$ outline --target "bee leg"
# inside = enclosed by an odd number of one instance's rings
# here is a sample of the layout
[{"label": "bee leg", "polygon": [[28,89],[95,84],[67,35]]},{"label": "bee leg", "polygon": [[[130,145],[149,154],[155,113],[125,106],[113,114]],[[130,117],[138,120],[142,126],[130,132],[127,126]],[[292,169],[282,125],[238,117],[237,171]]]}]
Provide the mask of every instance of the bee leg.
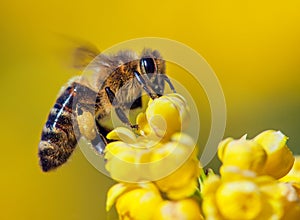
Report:
[{"label": "bee leg", "polygon": [[176,93],[176,92],[175,88],[170,80],[167,75],[163,74],[160,74],[160,77],[162,77],[164,81],[165,80],[167,82],[171,90],[175,93]]},{"label": "bee leg", "polygon": [[86,109],[82,107],[80,103],[77,104],[76,113],[77,115],[76,120],[77,118],[78,127],[82,136],[83,136],[88,140],[93,140],[97,134],[96,135],[96,130],[94,117],[92,113]]},{"label": "bee leg", "polygon": [[159,97],[159,95],[157,93],[153,92],[153,89],[147,85],[149,85],[149,83],[147,84],[145,80],[141,75],[139,72],[135,71],[134,70],[134,74],[136,78],[139,83],[150,97],[151,99],[155,99]]},{"label": "bee leg", "polygon": [[111,104],[115,107],[115,111],[117,114],[120,120],[125,124],[131,127],[132,128],[138,129],[138,125],[132,125],[128,118],[125,114],[123,109],[119,106],[119,103],[116,97],[115,96],[114,92],[108,87],[106,87],[105,90]]},{"label": "bee leg", "polygon": [[115,110],[118,116],[123,123],[131,127],[131,128],[138,129],[138,125],[136,123],[135,125],[131,124],[128,118],[125,114],[123,110],[119,107],[115,108]]},{"label": "bee leg", "polygon": [[104,154],[104,149],[108,142],[106,138],[104,137],[106,136],[108,132],[103,128],[101,126],[95,118],[93,114],[92,114],[94,107],[94,105],[93,105],[78,103],[76,107],[77,121],[80,132],[82,136],[86,139],[91,142],[92,146],[96,152],[97,154],[102,155]]},{"label": "bee leg", "polygon": [[104,154],[105,146],[106,146],[108,142],[107,140],[101,132],[99,132],[96,136],[91,142],[93,147],[98,154],[102,155]]}]

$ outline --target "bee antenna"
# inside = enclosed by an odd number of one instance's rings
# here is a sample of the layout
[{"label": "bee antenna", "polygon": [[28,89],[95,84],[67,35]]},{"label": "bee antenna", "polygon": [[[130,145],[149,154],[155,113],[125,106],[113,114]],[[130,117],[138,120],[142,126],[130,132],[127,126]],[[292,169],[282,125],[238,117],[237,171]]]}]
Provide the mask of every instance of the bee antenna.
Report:
[{"label": "bee antenna", "polygon": [[162,79],[165,80],[168,84],[171,90],[175,93],[176,93],[176,89],[175,88],[170,80],[167,75],[163,74],[160,75],[164,78]]}]

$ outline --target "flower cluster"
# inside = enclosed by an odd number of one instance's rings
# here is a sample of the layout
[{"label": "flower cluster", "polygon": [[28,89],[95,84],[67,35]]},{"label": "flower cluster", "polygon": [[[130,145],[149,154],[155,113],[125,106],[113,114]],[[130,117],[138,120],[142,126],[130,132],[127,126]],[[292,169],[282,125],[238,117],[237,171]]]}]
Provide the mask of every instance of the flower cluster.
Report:
[{"label": "flower cluster", "polygon": [[[202,207],[206,219],[290,219],[299,219],[300,213],[300,208],[299,185],[296,184],[300,177],[296,167],[290,171],[294,163],[294,157],[286,144],[288,138],[279,131],[268,130],[260,134],[251,140],[247,140],[245,136],[237,140],[230,138],[225,139],[219,144],[218,155],[222,163],[220,170],[220,176],[214,174],[209,176],[204,182],[202,186]],[[290,182],[294,179],[296,182]]]},{"label": "flower cluster", "polygon": [[119,127],[115,129],[107,135],[107,138],[117,140],[107,145],[105,150],[106,168],[113,179],[120,182],[110,188],[107,198],[107,211],[115,204],[120,219],[203,219],[199,204],[196,199],[191,197],[198,191],[198,177],[201,169],[197,155],[197,149],[193,140],[190,136],[182,132],[187,127],[189,120],[188,108],[185,99],[178,94],[170,94],[150,101],[145,113],[140,113],[137,118],[138,131],[135,133],[130,129]]},{"label": "flower cluster", "polygon": [[108,190],[106,208],[108,212],[115,205],[120,219],[132,220],[171,219],[189,219],[193,220],[202,219],[214,220],[259,219],[263,220],[268,219],[299,219],[300,213],[300,156],[294,157],[286,144],[288,138],[279,131],[268,130],[263,132],[252,139],[247,139],[246,135],[239,139],[227,138],[220,143],[218,149],[218,156],[222,163],[219,171],[220,175],[214,174],[211,170],[207,173],[201,168],[197,153],[197,148],[193,139],[183,131],[189,126],[189,111],[188,106],[184,98],[178,94],[170,94],[150,101],[145,112],[139,114],[136,120],[138,127],[137,132],[123,127],[116,128],[107,135],[108,139],[116,140],[107,145],[105,150],[106,168],[112,178],[118,182]]}]

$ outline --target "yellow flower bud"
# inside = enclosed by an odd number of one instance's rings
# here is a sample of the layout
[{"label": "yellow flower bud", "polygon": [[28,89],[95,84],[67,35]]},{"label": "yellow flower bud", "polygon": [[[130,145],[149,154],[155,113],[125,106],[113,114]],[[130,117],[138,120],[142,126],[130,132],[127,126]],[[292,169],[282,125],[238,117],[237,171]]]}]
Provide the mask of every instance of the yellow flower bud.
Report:
[{"label": "yellow flower bud", "polygon": [[[178,94],[171,94],[169,95],[163,96],[154,100],[150,102],[146,111],[146,117],[149,124],[151,130],[158,136],[167,140],[173,133],[183,131],[183,122],[187,123],[188,115],[188,110],[186,102],[183,97]],[[140,115],[140,122],[142,118]],[[147,126],[142,126],[145,127]]]},{"label": "yellow flower bud", "polygon": [[223,169],[222,177],[218,177],[214,175],[209,176],[204,182],[202,192],[203,204],[202,208],[206,219],[212,220],[217,219],[223,220],[248,219],[256,219],[260,220],[269,219],[281,219],[284,214],[284,208],[282,188],[274,178],[267,176],[257,176],[254,172],[246,170],[240,170],[236,167],[230,167],[228,166]]},{"label": "yellow flower bud", "polygon": [[138,130],[140,134],[141,135],[146,136],[150,134],[151,133],[151,129],[149,125],[147,120],[146,115],[146,114],[142,112],[137,116],[136,121],[137,126],[138,124]]},{"label": "yellow flower bud", "polygon": [[179,199],[187,197],[192,195],[196,191],[197,187],[197,177],[199,176],[200,168],[199,160],[197,158],[197,150],[194,143],[190,137],[182,133],[176,133],[171,138],[172,141],[165,144],[155,150],[152,155],[151,161],[155,162],[152,167],[152,172],[159,174],[162,178],[155,181],[160,190],[166,193],[169,198],[175,199]]},{"label": "yellow flower bud", "polygon": [[187,135],[183,133],[177,133],[172,136],[170,141],[166,143],[161,145],[152,151],[151,157],[151,161],[153,164],[152,168],[156,175],[160,179],[172,173],[177,169],[183,165],[188,159],[192,157],[197,159],[197,149],[193,140]]},{"label": "yellow flower bud", "polygon": [[119,183],[114,185],[109,189],[109,190],[107,194],[106,209],[106,211],[109,211],[119,197],[126,192],[127,192],[134,189],[139,188],[139,185],[137,184]]},{"label": "yellow flower bud", "polygon": [[150,183],[145,183],[143,184],[139,184],[140,187],[127,191],[119,196],[116,201],[116,209],[119,215],[119,219],[138,220],[148,220],[153,219],[153,210],[155,210],[162,201],[162,199],[157,189],[154,184]]},{"label": "yellow flower bud", "polygon": [[216,193],[216,201],[221,213],[225,218],[232,219],[252,219],[256,218],[261,211],[263,207],[262,206],[262,202],[260,196],[259,188],[253,182],[247,181],[239,181],[235,182],[230,182],[222,184]]},{"label": "yellow flower bud", "polygon": [[300,185],[300,156],[298,155],[299,156],[295,156],[295,161],[292,168],[287,175],[285,175],[282,179],[281,177],[280,181],[285,182],[290,182],[299,183]]},{"label": "yellow flower bud", "polygon": [[297,190],[292,184],[286,183],[281,183],[280,185],[279,183],[282,199],[284,207],[284,215],[283,219],[292,220],[298,220],[300,215],[300,199]]},{"label": "yellow flower bud", "polygon": [[220,177],[214,174],[209,176],[208,177],[203,183],[201,190],[203,200],[202,204],[202,208],[203,212],[205,215],[205,219],[210,220],[218,220],[223,218],[220,212],[216,203],[216,195],[215,197],[216,192],[222,183]]},{"label": "yellow flower bud", "polygon": [[185,163],[178,169],[174,172],[168,176],[159,180],[155,181],[159,189],[167,194],[168,198],[173,199],[180,199],[192,196],[197,189],[198,182],[197,181],[197,177],[199,173],[200,167],[199,169],[199,164],[191,160],[189,160],[189,161]]},{"label": "yellow flower bud", "polygon": [[245,170],[240,168],[236,166],[226,166],[222,165],[220,169],[220,173],[222,176],[222,180],[225,181],[233,181],[245,179],[252,179],[256,177],[257,177],[257,173],[253,171],[249,170]]},{"label": "yellow flower bud", "polygon": [[221,179],[218,175],[214,174],[209,176],[208,177],[203,183],[203,187],[201,188],[201,192],[204,198],[205,197],[210,195],[208,194],[213,194],[215,193],[222,182],[221,183]]},{"label": "yellow flower bud", "polygon": [[291,182],[291,183],[295,189],[297,193],[299,198],[300,198],[300,182]]},{"label": "yellow flower bud", "polygon": [[[195,147],[194,141],[187,135],[182,133],[177,133],[172,136],[169,142],[160,142],[155,137],[149,136],[145,137],[141,136],[136,138],[136,137],[132,131],[126,128],[117,128],[107,135],[108,138],[119,139],[123,139],[130,143],[126,143],[121,141],[115,141],[108,144],[105,150],[105,158],[107,161],[105,165],[106,169],[110,173],[112,178],[118,181],[132,182],[147,181],[151,181],[161,179],[171,174],[176,170],[180,168],[181,171],[177,171],[176,177],[182,173],[181,181],[176,181],[177,184],[171,183],[169,181],[168,185],[173,185],[172,192],[175,192],[173,188],[178,189],[179,194],[193,193],[195,189],[195,180],[197,177],[199,169],[199,162],[197,158],[197,150]],[[183,190],[182,185],[185,184],[191,186]],[[175,174],[168,177],[173,179]],[[184,166],[184,162],[188,162]],[[186,161],[191,158],[189,162]]]},{"label": "yellow flower bud", "polygon": [[179,219],[202,220],[204,219],[200,211],[200,208],[198,204],[195,200],[191,199],[184,199],[182,200],[176,201],[172,201],[166,200],[160,203],[156,209],[154,213],[153,220],[174,220]]},{"label": "yellow flower bud", "polygon": [[266,161],[267,156],[265,151],[261,145],[251,140],[247,140],[243,138],[237,140],[233,140],[232,138],[228,138],[219,143],[218,155],[224,166],[236,166],[240,168],[240,169],[249,170],[253,171],[257,173],[260,173]]},{"label": "yellow flower bud", "polygon": [[262,173],[272,176],[277,179],[278,179],[284,176],[289,172],[292,167],[294,162],[294,158],[292,153],[289,149],[286,144],[288,138],[283,134],[279,131],[268,130],[263,132],[254,138],[254,141],[260,144],[264,148],[267,153],[267,161],[262,171]]},{"label": "yellow flower bud", "polygon": [[134,143],[138,140],[137,139],[135,135],[132,131],[127,128],[123,127],[118,127],[116,128],[107,134],[107,139],[113,140],[117,140],[122,141],[128,143]]},{"label": "yellow flower bud", "polygon": [[133,148],[129,145],[123,142],[119,141],[109,143],[106,147],[105,152],[105,158],[107,161],[105,165],[106,170],[108,171],[113,179],[119,181],[133,182],[137,182],[142,180],[142,172],[137,165],[142,154],[140,150]]}]

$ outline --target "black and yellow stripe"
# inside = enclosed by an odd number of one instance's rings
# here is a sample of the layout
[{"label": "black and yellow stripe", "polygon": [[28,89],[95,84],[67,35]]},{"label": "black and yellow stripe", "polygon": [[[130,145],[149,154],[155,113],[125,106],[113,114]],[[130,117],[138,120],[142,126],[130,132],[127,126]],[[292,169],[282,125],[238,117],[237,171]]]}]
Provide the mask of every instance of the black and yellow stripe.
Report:
[{"label": "black and yellow stripe", "polygon": [[70,85],[58,98],[48,117],[47,121],[43,129],[41,136],[41,140],[39,146],[39,150],[40,164],[43,170],[44,171],[48,171],[57,167],[66,162],[70,156],[77,144],[77,139],[80,135],[77,128],[76,121],[74,119],[73,102],[76,95],[76,90],[74,84]]}]

